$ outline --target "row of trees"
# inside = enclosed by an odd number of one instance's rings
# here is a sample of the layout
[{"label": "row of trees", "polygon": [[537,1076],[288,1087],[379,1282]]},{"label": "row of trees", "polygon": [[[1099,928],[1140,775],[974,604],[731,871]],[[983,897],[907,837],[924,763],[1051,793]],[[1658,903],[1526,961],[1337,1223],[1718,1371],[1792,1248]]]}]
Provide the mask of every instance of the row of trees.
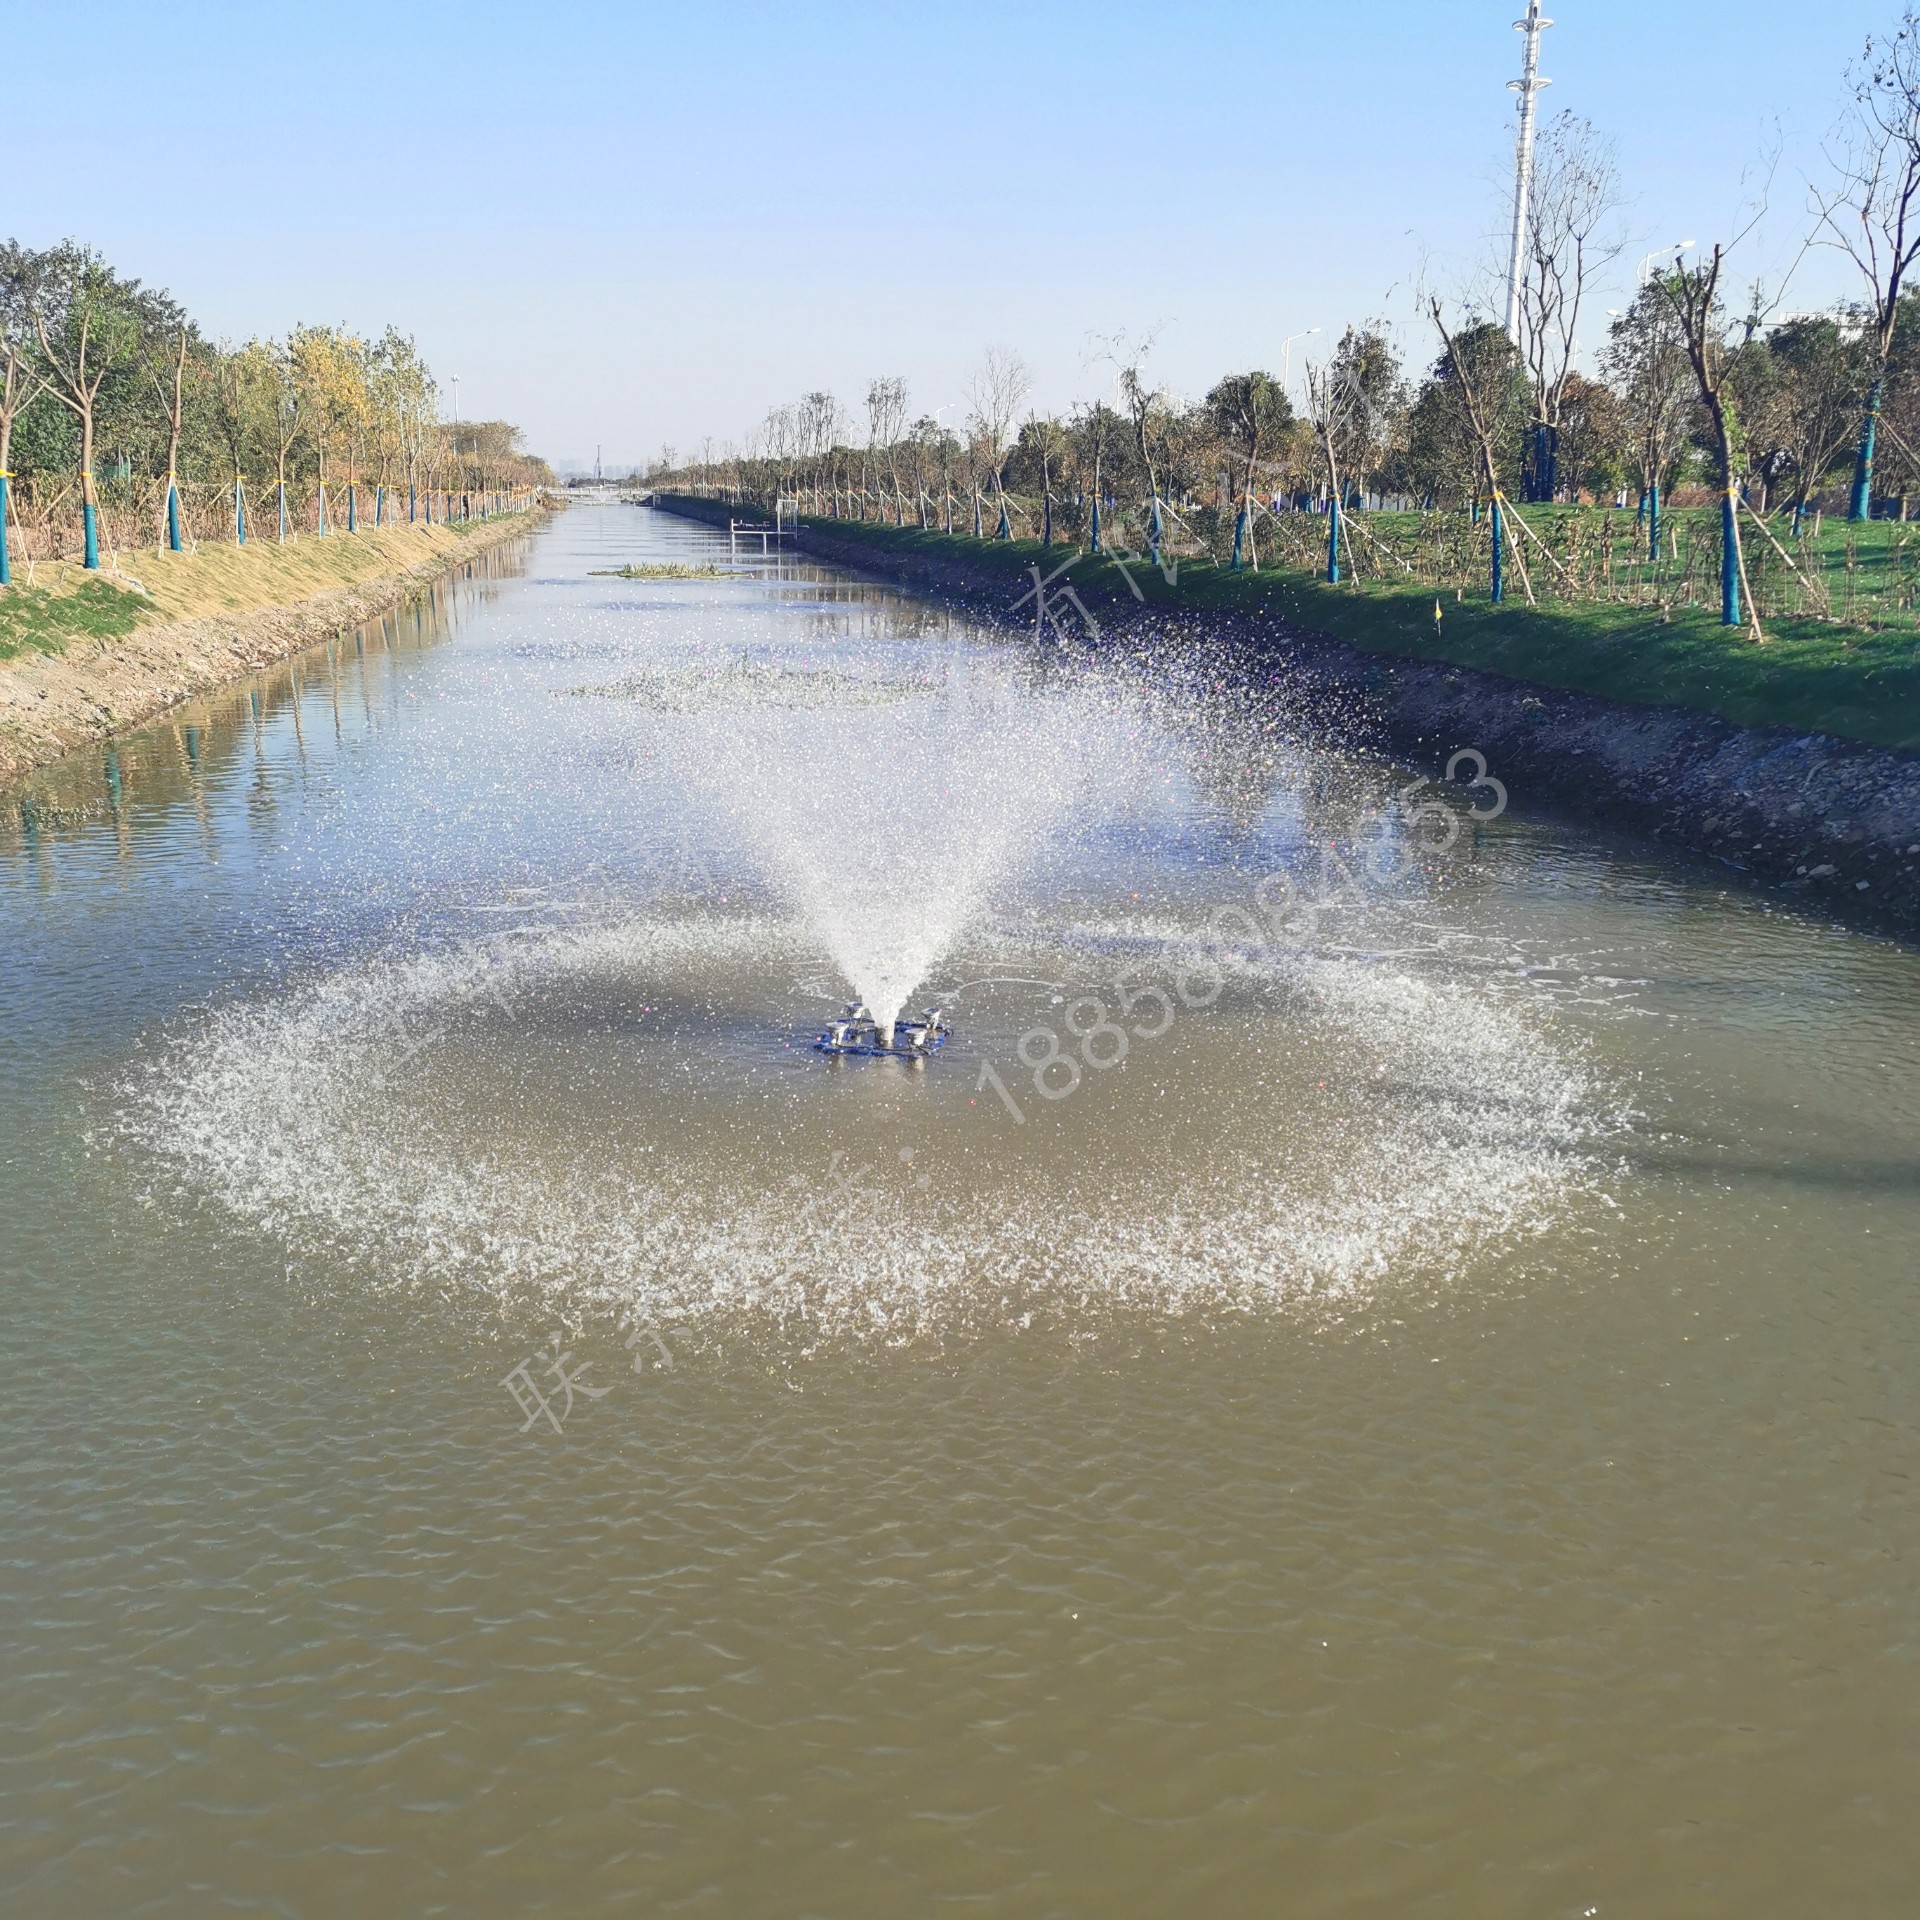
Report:
[{"label": "row of trees", "polygon": [[[859,422],[822,391],[773,412],[749,445],[652,471],[651,480],[771,503],[781,494],[816,512],[866,515],[989,533],[1053,534],[1153,548],[1186,535],[1256,566],[1260,517],[1307,507],[1446,507],[1534,499],[1630,501],[1657,542],[1663,503],[1717,497],[1720,448],[1712,401],[1738,426],[1730,450],[1740,497],[1761,513],[1846,507],[1863,407],[1879,380],[1875,505],[1904,519],[1920,477],[1920,293],[1902,294],[1887,358],[1876,356],[1868,319],[1860,310],[1764,321],[1728,315],[1714,261],[1656,274],[1612,321],[1592,376],[1566,368],[1551,381],[1551,423],[1542,422],[1541,382],[1501,325],[1434,311],[1433,358],[1410,371],[1384,324],[1351,326],[1307,376],[1300,408],[1269,370],[1227,374],[1198,401],[1182,404],[1152,381],[1146,341],[1113,358],[1113,395],[1056,415],[1021,410],[1025,380],[1016,355],[989,349],[958,429],[910,413],[906,381],[892,376],[873,381]],[[1700,346],[1711,387],[1703,387],[1693,361]]]},{"label": "row of trees", "polygon": [[771,504],[784,495],[817,510],[953,526],[956,503],[973,530],[1142,547],[1210,550],[1257,567],[1261,518],[1312,505],[1328,514],[1327,576],[1341,577],[1343,511],[1367,503],[1466,509],[1490,522],[1493,595],[1503,595],[1516,502],[1629,501],[1652,554],[1658,554],[1664,504],[1713,500],[1722,514],[1724,619],[1739,624],[1745,571],[1740,527],[1786,512],[1797,535],[1810,509],[1905,516],[1920,487],[1920,295],[1907,284],[1920,257],[1920,23],[1912,10],[1849,71],[1852,111],[1831,152],[1832,183],[1814,196],[1809,242],[1837,247],[1859,272],[1859,297],[1817,314],[1783,314],[1762,287],[1730,298],[1730,259],[1741,235],[1643,277],[1625,309],[1610,312],[1601,349],[1580,366],[1597,282],[1624,245],[1620,178],[1613,148],[1590,124],[1565,113],[1543,130],[1530,203],[1516,333],[1486,318],[1496,301],[1428,302],[1429,346],[1411,365],[1383,322],[1351,326],[1307,373],[1301,406],[1266,369],[1227,375],[1199,401],[1180,403],[1149,376],[1151,339],[1099,341],[1111,394],[1059,416],[1024,413],[1025,371],[1006,349],[988,351],[957,430],[932,417],[911,418],[904,379],[874,380],[857,423],[824,391],[773,412],[749,444],[663,471],[657,478]]},{"label": "row of trees", "polygon": [[294,538],[405,518],[457,518],[515,507],[553,479],[545,463],[522,452],[518,430],[503,422],[451,424],[440,419],[436,382],[411,339],[392,328],[374,341],[325,325],[296,327],[284,340],[250,340],[236,347],[210,342],[173,298],[117,273],[98,254],[72,242],[38,251],[10,242],[0,246],[0,586],[10,579],[10,551],[44,559],[76,550],[90,569],[113,550],[162,543],[178,550],[196,539]]}]

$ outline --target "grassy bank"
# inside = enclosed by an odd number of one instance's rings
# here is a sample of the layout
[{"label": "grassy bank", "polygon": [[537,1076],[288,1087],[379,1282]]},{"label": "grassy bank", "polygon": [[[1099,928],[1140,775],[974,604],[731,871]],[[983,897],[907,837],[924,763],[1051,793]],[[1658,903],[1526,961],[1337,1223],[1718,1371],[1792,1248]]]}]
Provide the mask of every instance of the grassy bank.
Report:
[{"label": "grassy bank", "polygon": [[88,572],[74,562],[40,562],[29,581],[24,567],[16,568],[13,584],[0,590],[0,661],[31,654],[58,655],[76,641],[120,638],[147,623],[172,623],[293,605],[373,579],[461,557],[480,523],[448,525],[417,523],[288,541],[253,539],[245,547],[205,544],[190,552],[153,551],[120,554],[113,571]]},{"label": "grassy bank", "polygon": [[[1480,591],[1350,581],[1334,588],[1299,568],[1236,573],[1214,562],[1182,560],[1173,579],[1140,560],[1125,569],[1146,605],[1273,615],[1382,655],[1438,660],[1616,700],[1705,711],[1737,724],[1812,731],[1920,752],[1920,643],[1908,611],[1897,627],[1872,628],[1803,617],[1770,620],[1766,645],[1724,627],[1707,607],[1545,599],[1535,608],[1517,599],[1495,609]],[[996,541],[825,518],[802,523],[885,556],[957,562],[1006,581],[1008,607],[1031,588],[1031,567],[1051,575],[1068,553],[1032,540]],[[1892,583],[1910,578],[1909,541],[1920,541],[1920,528],[1826,528],[1818,547],[1871,576],[1891,601]],[[1082,554],[1049,592],[1073,582],[1093,612],[1137,603],[1117,562]],[[1388,541],[1397,515],[1368,516]]]},{"label": "grassy bank", "polygon": [[451,526],[417,524],[292,542],[200,547],[197,552],[120,554],[116,572],[88,574],[78,567],[42,564],[0,593],[0,786],[156,716],[194,694],[212,691],[390,610],[467,562],[533,531],[541,516],[517,515]]}]

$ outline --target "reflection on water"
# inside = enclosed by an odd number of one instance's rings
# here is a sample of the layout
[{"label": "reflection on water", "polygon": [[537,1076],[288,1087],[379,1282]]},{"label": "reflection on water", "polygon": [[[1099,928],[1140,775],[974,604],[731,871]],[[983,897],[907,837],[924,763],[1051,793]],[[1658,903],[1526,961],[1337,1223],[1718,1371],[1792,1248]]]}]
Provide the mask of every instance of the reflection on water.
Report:
[{"label": "reflection on water", "polygon": [[391,723],[405,694],[391,668],[406,655],[442,642],[458,613],[493,601],[500,583],[518,571],[524,543],[509,543],[466,562],[450,579],[427,586],[397,610],[245,681],[184,702],[151,727],[68,757],[0,794],[0,851],[32,856],[78,837],[78,831],[111,822],[121,852],[130,852],[146,820],[164,833],[184,807],[206,828],[210,793],[232,790],[237,764],[250,759],[258,804],[270,809],[276,782],[271,770],[290,748],[295,760],[305,761],[311,732],[336,750]]},{"label": "reflection on water", "polygon": [[[0,1215],[16,1384],[3,1433],[10,1577],[4,1786],[27,1911],[650,1909],[895,1914],[966,1898],[1001,1912],[1267,1911],[1488,1913],[1900,1912],[1914,1875],[1911,1662],[1920,970],[1909,952],[1800,919],[1705,872],[1516,807],[1490,820],[1403,770],[1328,749],[1257,662],[1079,659],[791,560],[704,580],[616,581],[597,569],[725,554],[711,534],[631,509],[583,509],[418,606],[40,776],[0,802]],[[992,825],[1006,786],[1071,773],[925,963],[957,1034],[934,1062],[824,1061],[808,1043],[847,988],[844,957],[783,849],[798,823],[844,839],[849,795],[890,818],[845,870]],[[940,756],[985,714],[1020,751],[993,763]]]}]

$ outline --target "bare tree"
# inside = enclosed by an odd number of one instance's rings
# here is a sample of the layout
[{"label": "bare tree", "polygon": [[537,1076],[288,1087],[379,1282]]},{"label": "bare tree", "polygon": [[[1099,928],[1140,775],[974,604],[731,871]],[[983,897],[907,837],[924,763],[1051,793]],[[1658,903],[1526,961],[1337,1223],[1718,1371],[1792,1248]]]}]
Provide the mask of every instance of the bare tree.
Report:
[{"label": "bare tree", "polygon": [[1029,371],[1020,356],[1010,347],[988,346],[968,388],[973,434],[985,451],[999,509],[998,538],[1011,537],[1001,470],[1010,439],[1012,425],[1031,386]]},{"label": "bare tree", "polygon": [[767,456],[774,466],[775,506],[789,487],[795,458],[801,442],[799,410],[790,405],[769,410],[762,432]]},{"label": "bare tree", "polygon": [[182,551],[178,487],[179,452],[185,411],[185,380],[190,340],[189,329],[183,324],[177,328],[175,348],[168,364],[156,361],[152,348],[158,342],[149,342],[145,355],[147,371],[167,425],[168,437],[165,518],[167,545],[171,551]]},{"label": "bare tree", "polygon": [[1348,477],[1343,455],[1355,438],[1356,424],[1363,419],[1367,398],[1346,367],[1336,358],[1323,365],[1309,364],[1306,370],[1307,416],[1323,459],[1328,498],[1329,529],[1325,577],[1330,585],[1340,583],[1341,509]]},{"label": "bare tree", "polygon": [[1558,492],[1557,445],[1569,378],[1573,371],[1581,312],[1591,278],[1617,257],[1624,242],[1617,223],[1622,201],[1615,145],[1587,121],[1567,111],[1548,124],[1539,142],[1528,216],[1520,304],[1520,347],[1534,391],[1535,421],[1526,492],[1529,498],[1551,501]]},{"label": "bare tree", "polygon": [[1135,337],[1119,331],[1105,339],[1103,357],[1115,370],[1118,395],[1132,429],[1135,451],[1149,486],[1149,553],[1157,564],[1162,535],[1160,463],[1156,456],[1158,416],[1165,412],[1166,396],[1149,378],[1145,366],[1156,344],[1159,327]]},{"label": "bare tree", "polygon": [[1051,417],[1030,413],[1022,431],[1021,440],[1031,451],[1039,470],[1042,496],[1042,545],[1051,548],[1054,534],[1054,474],[1066,447],[1066,434],[1060,422]]},{"label": "bare tree", "polygon": [[1920,16],[1910,4],[1893,36],[1869,40],[1849,74],[1854,96],[1852,116],[1828,156],[1838,180],[1830,192],[1813,194],[1821,231],[1852,260],[1866,286],[1869,382],[1856,457],[1849,516],[1857,521],[1870,517],[1876,439],[1901,296],[1920,251]]},{"label": "bare tree", "polygon": [[823,390],[814,390],[803,397],[799,409],[800,420],[799,433],[803,458],[807,463],[812,490],[817,494],[824,480],[824,466],[840,432],[843,416],[838,403],[832,394]]},{"label": "bare tree", "polygon": [[871,382],[867,394],[867,408],[869,427],[868,452],[874,464],[877,480],[880,455],[885,454],[896,523],[902,519],[898,471],[898,445],[907,414],[908,386],[903,376],[877,378]]},{"label": "bare tree", "polygon": [[1708,261],[1690,270],[1680,261],[1657,282],[1678,323],[1694,374],[1699,399],[1710,423],[1722,496],[1722,624],[1728,627],[1741,626],[1743,593],[1756,642],[1764,639],[1747,578],[1738,520],[1741,430],[1730,381],[1733,355],[1719,295],[1726,249],[1717,242]]},{"label": "bare tree", "polygon": [[[1471,336],[1478,351],[1469,351],[1463,338],[1447,328],[1439,300],[1430,301],[1430,317],[1442,341],[1451,375],[1450,387],[1474,446],[1489,508],[1491,543],[1491,600],[1497,605],[1504,599],[1505,497],[1500,484],[1498,445],[1498,384],[1503,370],[1516,379],[1512,347],[1502,330],[1490,325],[1475,328]],[[1523,554],[1515,548],[1529,605],[1535,598]],[[1492,366],[1478,366],[1475,362],[1493,358],[1490,347],[1500,356]]]}]

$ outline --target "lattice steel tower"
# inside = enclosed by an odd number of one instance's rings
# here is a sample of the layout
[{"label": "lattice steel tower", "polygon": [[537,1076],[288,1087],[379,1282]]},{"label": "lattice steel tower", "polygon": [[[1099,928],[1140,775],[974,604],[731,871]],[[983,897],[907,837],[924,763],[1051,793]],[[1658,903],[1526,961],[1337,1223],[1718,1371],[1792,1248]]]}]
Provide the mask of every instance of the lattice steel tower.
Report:
[{"label": "lattice steel tower", "polygon": [[1517,345],[1520,339],[1521,303],[1527,223],[1531,194],[1537,94],[1552,82],[1538,75],[1540,34],[1554,23],[1540,14],[1540,0],[1528,0],[1527,17],[1513,25],[1526,38],[1522,77],[1507,84],[1521,97],[1516,152],[1516,171],[1508,287],[1507,331]]}]

